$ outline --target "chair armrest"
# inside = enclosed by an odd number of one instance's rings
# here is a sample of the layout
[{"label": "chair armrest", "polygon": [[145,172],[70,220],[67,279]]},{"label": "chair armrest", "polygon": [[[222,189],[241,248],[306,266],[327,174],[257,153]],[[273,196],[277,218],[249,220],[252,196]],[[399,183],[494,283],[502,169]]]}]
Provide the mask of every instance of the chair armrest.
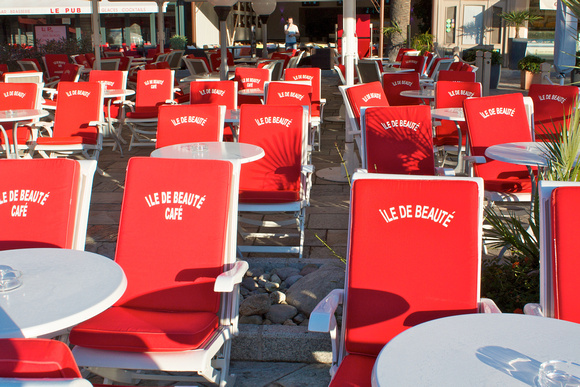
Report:
[{"label": "chair armrest", "polygon": [[[338,306],[343,303],[344,293],[344,289],[334,289],[322,300],[317,305],[312,312],[310,316],[308,328],[309,331],[322,332],[329,332],[332,328],[332,321],[334,318],[334,314]],[[336,325],[335,320],[333,325]]]},{"label": "chair armrest", "polygon": [[529,303],[524,305],[524,314],[529,315],[544,317],[544,314],[541,305],[536,303]]},{"label": "chair armrest", "polygon": [[216,279],[214,286],[214,292],[232,292],[235,284],[239,284],[242,280],[250,265],[245,261],[238,261],[234,264],[233,268],[219,275]]},{"label": "chair armrest", "polygon": [[486,158],[483,156],[465,156],[464,159],[464,161],[471,163],[475,163],[482,164],[487,162]]},{"label": "chair armrest", "polygon": [[479,305],[479,313],[502,313],[493,300],[486,298],[481,298],[478,307]]},{"label": "chair armrest", "polygon": [[452,168],[435,167],[435,174],[438,176],[455,176],[455,172]]},{"label": "chair armrest", "polygon": [[91,121],[87,124],[90,126],[100,126],[107,125],[107,123],[102,121]]}]

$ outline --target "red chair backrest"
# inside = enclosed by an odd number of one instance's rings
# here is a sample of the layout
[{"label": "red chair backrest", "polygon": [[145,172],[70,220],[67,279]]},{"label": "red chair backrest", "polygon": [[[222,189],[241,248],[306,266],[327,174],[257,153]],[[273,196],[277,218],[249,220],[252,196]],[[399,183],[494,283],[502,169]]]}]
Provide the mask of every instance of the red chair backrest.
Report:
[{"label": "red chair backrest", "polygon": [[414,51],[414,49],[410,48],[400,48],[397,54],[397,56],[395,60],[397,62],[401,62],[406,52],[410,51]]},{"label": "red chair backrest", "polygon": [[89,123],[95,121],[103,121],[103,91],[104,87],[98,82],[66,82],[62,81],[57,84],[58,97],[56,107],[54,124],[53,129],[53,137],[73,137],[82,138],[82,142],[95,144],[98,137],[98,128],[95,126],[88,126]]},{"label": "red chair backrest", "polygon": [[77,201],[78,186],[80,177],[80,167],[77,161],[67,159],[31,159],[27,160],[0,160],[0,179],[0,221],[3,225],[3,231],[0,237],[0,250],[6,250],[20,248],[38,248],[42,247],[73,248],[73,242]]},{"label": "red chair backrest", "polygon": [[473,70],[472,66],[466,63],[463,63],[461,68],[460,71],[473,72]]},{"label": "red chair backrest", "polygon": [[433,59],[433,63],[430,68],[429,70],[428,77],[433,77],[433,75],[438,63],[443,60],[448,60],[451,58],[442,57],[438,57]]},{"label": "red chair backrest", "polygon": [[87,61],[88,61],[90,68],[93,68],[93,66],[95,59],[95,54],[93,53],[88,53],[84,54]]},{"label": "red chair backrest", "polygon": [[81,65],[85,67],[85,69],[89,69],[92,67],[84,54],[79,54],[74,57],[74,62],[75,60],[76,64]]},{"label": "red chair backrest", "polygon": [[74,82],[78,80],[78,75],[80,70],[80,66],[78,65],[68,63],[63,66],[63,70],[62,74],[60,78],[60,81]]},{"label": "red chair backrest", "polygon": [[435,166],[434,161],[431,112],[429,106],[425,105],[411,106],[371,107],[365,110],[364,117],[364,145],[367,163],[368,173],[412,174],[417,175],[433,175]]},{"label": "red chair backrest", "polygon": [[[220,53],[219,49],[217,53],[210,54],[210,57],[209,57],[211,65],[213,71],[218,71],[219,68],[221,64],[221,51]],[[227,51],[227,62],[228,66],[234,66],[235,64],[233,57],[233,55],[228,49]]]},{"label": "red chair backrest", "polygon": [[[424,68],[426,69],[429,68],[431,62],[433,61],[434,55],[432,52],[426,51],[423,55],[425,58],[425,64]],[[434,62],[433,64],[435,64]]]},{"label": "red chair backrest", "polygon": [[[39,85],[35,83],[6,83],[0,82],[0,110],[33,109],[38,108]],[[18,144],[23,144],[30,139],[31,131],[29,127],[25,126],[21,126],[17,128],[18,140]],[[13,142],[13,123],[5,123],[0,125],[5,131],[11,145]],[[5,144],[4,136],[0,136],[0,144]]]},{"label": "red chair backrest", "polygon": [[418,105],[422,103],[421,99],[402,96],[399,94],[403,91],[410,90],[420,90],[421,88],[419,81],[420,80],[420,76],[418,72],[403,72],[399,73],[387,73],[383,74],[383,88],[389,104],[391,106],[414,105]]},{"label": "red chair backrest", "polygon": [[0,377],[5,378],[55,379],[70,378],[82,378],[81,374],[70,349],[64,342],[55,340],[31,338],[5,338],[0,340]]},{"label": "red chair backrest", "polygon": [[534,119],[536,138],[546,138],[547,133],[555,134],[560,133],[564,124],[564,118],[568,119],[573,112],[580,89],[576,86],[565,86],[555,85],[533,84],[530,87],[528,96],[532,98],[534,106]]},{"label": "red chair backrest", "polygon": [[[514,93],[495,96],[467,99],[463,101],[466,122],[470,139],[470,146],[471,154],[475,156],[485,156],[485,150],[492,145],[513,142],[531,142],[532,138],[528,122],[522,93]],[[516,180],[523,178],[529,180],[528,169],[524,166],[506,163],[488,158],[485,164],[474,164],[475,175],[481,177],[486,181],[502,180],[504,182],[501,189],[516,192],[522,188]],[[513,185],[508,181],[514,179]]]},{"label": "red chair backrest", "polygon": [[191,105],[163,105],[159,107],[156,148],[182,143],[195,142],[215,142],[222,140],[223,126],[221,118],[223,113],[219,105],[205,104],[195,104]]},{"label": "red chair backrest", "polygon": [[[437,80],[440,81],[447,81],[470,82],[476,82],[476,76],[475,72],[458,71],[448,70],[440,70]],[[453,63],[458,63],[457,61]]]},{"label": "red chair backrest", "polygon": [[120,61],[119,60],[119,65],[118,69],[122,71],[129,71],[132,58],[128,56],[123,56],[119,57]]},{"label": "red chair backrest", "polygon": [[[126,89],[126,81],[127,79],[123,71],[107,70],[92,70],[89,74],[89,81],[94,82],[99,82],[105,86],[105,89]],[[111,117],[118,117],[121,110],[120,105],[111,103],[113,104],[110,105]],[[108,113],[108,108],[105,108],[104,112],[106,116]],[[119,97],[114,100],[123,100]]]},{"label": "red chair backrest", "polygon": [[44,58],[48,73],[49,77],[60,76],[64,70],[65,64],[69,63],[68,56],[65,54],[46,54]]},{"label": "red chair backrest", "polygon": [[241,106],[240,111],[239,142],[252,144],[262,147],[265,152],[265,156],[259,160],[242,165],[240,180],[240,202],[250,203],[255,202],[291,202],[300,199],[300,188],[303,147],[304,124],[303,119],[304,112],[302,106],[260,105],[247,104]]},{"label": "red chair backrest", "polygon": [[426,321],[447,316],[477,312],[479,293],[481,206],[478,184],[474,181],[447,179],[354,179],[351,196],[346,289],[346,316],[343,320],[346,350],[351,354],[377,356],[385,344],[402,331]]},{"label": "red chair backrest", "polygon": [[463,65],[463,62],[457,61],[451,64],[449,68],[449,71],[460,71]]},{"label": "red chair backrest", "polygon": [[550,241],[553,289],[554,301],[554,318],[580,323],[580,313],[578,296],[580,288],[577,278],[580,271],[580,263],[577,252],[577,231],[580,226],[580,218],[577,213],[580,209],[580,187],[557,187],[552,191],[551,202],[551,225],[550,223],[552,240]]},{"label": "red chair backrest", "polygon": [[362,107],[377,106],[389,106],[389,104],[385,94],[381,82],[372,82],[370,83],[362,84],[349,87],[346,91],[347,96],[355,118],[360,122],[360,111]]},{"label": "red chair backrest", "polygon": [[187,160],[140,157],[132,157],[128,164],[115,259],[122,268],[127,278],[127,289],[116,305],[148,310],[218,312],[221,294],[213,291],[215,279],[223,270],[226,247],[226,234],[230,203],[231,178],[233,167],[230,162],[218,160]]},{"label": "red chair backrest", "polygon": [[422,74],[424,70],[425,66],[425,57],[423,56],[415,56],[405,55],[402,60],[401,63],[400,67],[403,68],[408,68],[412,69],[420,74]]},{"label": "red chair backrest", "polygon": [[267,93],[265,97],[265,103],[271,105],[294,105],[307,106],[310,111],[311,104],[312,86],[304,84],[296,84],[285,82],[269,82],[267,89]]},{"label": "red chair backrest", "polygon": [[237,90],[235,81],[198,81],[190,83],[190,104],[213,104],[226,106],[227,109],[237,109]]},{"label": "red chair backrest", "polygon": [[173,100],[173,90],[174,86],[172,78],[172,70],[166,69],[154,69],[150,70],[142,70],[137,72],[137,82],[135,100],[136,109],[157,107],[165,103],[169,100]]},{"label": "red chair backrest", "polygon": [[284,60],[283,68],[286,69],[287,66],[292,55],[290,55],[282,53],[274,52],[271,57],[272,60]]},{"label": "red chair backrest", "polygon": [[[462,108],[464,100],[468,98],[476,98],[481,97],[482,91],[481,84],[476,82],[464,82],[442,81],[437,81],[435,89],[435,100],[436,108]],[[450,144],[448,144],[443,137],[450,136],[454,138],[458,138],[457,131],[457,127],[455,122],[447,120],[441,120],[440,125],[436,126],[436,137],[443,140],[442,144],[435,140],[439,145],[458,145],[457,141],[454,141]],[[462,132],[462,143],[465,144],[466,134],[467,129],[465,122],[458,122]]]},{"label": "red chair backrest", "polygon": [[256,89],[263,90],[265,82],[270,80],[270,70],[261,68],[246,68],[240,67],[235,69],[235,74],[234,81],[237,81],[239,90],[248,89]]},{"label": "red chair backrest", "polygon": [[287,81],[310,81],[312,86],[312,102],[319,102],[321,99],[321,68],[312,67],[310,68],[286,68],[285,73],[284,79]]}]

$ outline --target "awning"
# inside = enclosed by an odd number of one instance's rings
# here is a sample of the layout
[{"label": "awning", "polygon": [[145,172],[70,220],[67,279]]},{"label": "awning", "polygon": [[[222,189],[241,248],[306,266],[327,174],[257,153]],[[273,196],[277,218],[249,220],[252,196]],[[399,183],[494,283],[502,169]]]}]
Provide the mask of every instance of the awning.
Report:
[{"label": "awning", "polygon": [[[84,0],[18,0],[16,1],[4,1],[0,2],[0,16],[13,15],[60,15],[91,14],[91,2]],[[147,1],[139,2],[134,1],[122,2],[112,2],[105,0],[101,0],[99,6],[99,13],[103,14],[112,13],[157,13],[158,9],[156,2]]]}]

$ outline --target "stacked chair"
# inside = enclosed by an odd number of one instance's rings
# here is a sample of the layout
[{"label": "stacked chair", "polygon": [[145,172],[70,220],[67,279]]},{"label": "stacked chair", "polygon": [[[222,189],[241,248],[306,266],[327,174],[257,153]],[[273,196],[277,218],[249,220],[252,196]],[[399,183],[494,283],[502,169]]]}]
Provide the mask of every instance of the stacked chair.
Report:
[{"label": "stacked chair", "polygon": [[[483,181],[478,178],[450,178],[385,174],[357,173],[353,176],[348,234],[347,269],[344,289],[335,289],[316,306],[309,319],[309,331],[330,332],[333,354],[331,386],[370,386],[372,370],[377,356],[385,344],[402,331],[427,321],[453,315],[483,312],[500,312],[492,301],[480,298],[480,278],[483,201]],[[342,329],[339,333],[334,312],[341,303],[343,307]]]}]

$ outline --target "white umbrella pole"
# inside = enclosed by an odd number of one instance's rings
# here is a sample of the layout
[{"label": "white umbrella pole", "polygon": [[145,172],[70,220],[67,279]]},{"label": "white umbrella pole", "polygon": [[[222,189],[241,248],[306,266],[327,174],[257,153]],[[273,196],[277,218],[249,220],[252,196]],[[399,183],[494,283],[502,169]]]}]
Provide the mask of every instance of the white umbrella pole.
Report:
[{"label": "white umbrella pole", "polygon": [[92,10],[91,17],[91,23],[93,31],[93,38],[92,38],[94,49],[95,61],[92,68],[99,70],[101,69],[101,45],[100,22],[99,11],[98,0],[92,0],[91,3]]}]

